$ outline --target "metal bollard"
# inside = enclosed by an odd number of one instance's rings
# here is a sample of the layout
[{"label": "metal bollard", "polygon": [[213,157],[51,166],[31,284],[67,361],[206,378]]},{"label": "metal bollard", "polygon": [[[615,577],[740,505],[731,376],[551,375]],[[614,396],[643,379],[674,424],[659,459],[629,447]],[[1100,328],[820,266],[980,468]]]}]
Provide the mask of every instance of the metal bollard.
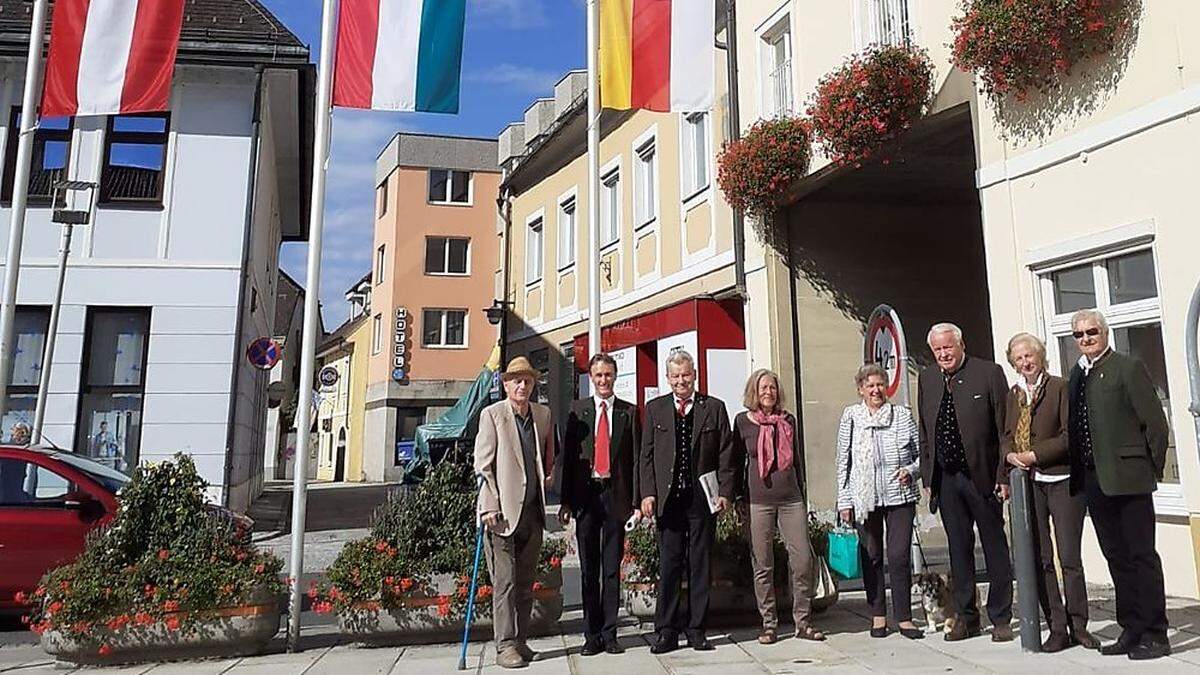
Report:
[{"label": "metal bollard", "polygon": [[1030,653],[1041,653],[1040,612],[1037,589],[1038,561],[1033,536],[1032,520],[1034,511],[1032,500],[1032,482],[1027,471],[1014,467],[1010,472],[1011,499],[1010,506],[1010,516],[1015,577],[1017,586],[1018,606],[1020,617],[1020,639],[1022,651]]}]

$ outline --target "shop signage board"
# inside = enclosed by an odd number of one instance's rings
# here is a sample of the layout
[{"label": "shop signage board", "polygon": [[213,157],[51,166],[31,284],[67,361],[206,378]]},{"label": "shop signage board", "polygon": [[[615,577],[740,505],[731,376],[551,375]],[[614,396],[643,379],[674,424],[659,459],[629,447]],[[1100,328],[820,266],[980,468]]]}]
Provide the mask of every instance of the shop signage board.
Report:
[{"label": "shop signage board", "polygon": [[887,371],[888,377],[887,395],[894,402],[908,406],[908,353],[902,325],[896,312],[888,304],[880,304],[871,314],[867,324],[864,341],[864,363],[877,363]]},{"label": "shop signage board", "polygon": [[340,375],[337,369],[332,366],[325,366],[320,371],[318,375],[318,380],[322,387],[334,387],[340,379]]},{"label": "shop signage board", "polygon": [[393,360],[392,380],[401,383],[406,383],[411,371],[411,351],[409,342],[411,338],[411,327],[406,307],[397,307],[394,325]]}]

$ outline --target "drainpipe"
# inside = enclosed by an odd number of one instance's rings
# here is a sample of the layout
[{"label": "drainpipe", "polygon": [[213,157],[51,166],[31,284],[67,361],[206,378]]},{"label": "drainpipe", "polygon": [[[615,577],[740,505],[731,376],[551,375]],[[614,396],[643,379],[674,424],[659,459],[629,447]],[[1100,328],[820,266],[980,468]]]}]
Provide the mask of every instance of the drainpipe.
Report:
[{"label": "drainpipe", "polygon": [[1198,332],[1198,323],[1200,323],[1200,284],[1198,284],[1192,296],[1187,315],[1185,346],[1188,366],[1191,399],[1189,410],[1193,416],[1198,446],[1200,446],[1200,348]]},{"label": "drainpipe", "polygon": [[509,295],[511,291],[510,278],[511,230],[511,189],[505,185],[497,199],[498,210],[503,221],[503,253],[502,264],[503,292],[500,302],[503,309],[499,326],[500,367],[502,371],[507,362],[507,341],[508,319],[512,310],[509,306]]},{"label": "drainpipe", "polygon": [[[740,139],[740,110],[738,94],[738,68],[736,22],[736,0],[726,0],[726,43],[717,47],[727,50],[727,85],[729,132],[729,141],[734,142]],[[745,304],[747,300],[745,262],[745,220],[743,212],[737,208],[733,210],[733,237],[735,280],[735,287],[738,295]]]},{"label": "drainpipe", "polygon": [[236,427],[239,363],[242,358],[241,343],[246,289],[250,274],[249,266],[252,226],[257,203],[257,174],[261,141],[262,93],[264,66],[255,66],[255,91],[252,118],[252,128],[246,203],[238,297],[233,347],[229,410],[227,417],[226,457],[224,475],[223,505],[228,508],[232,489],[233,453]]}]

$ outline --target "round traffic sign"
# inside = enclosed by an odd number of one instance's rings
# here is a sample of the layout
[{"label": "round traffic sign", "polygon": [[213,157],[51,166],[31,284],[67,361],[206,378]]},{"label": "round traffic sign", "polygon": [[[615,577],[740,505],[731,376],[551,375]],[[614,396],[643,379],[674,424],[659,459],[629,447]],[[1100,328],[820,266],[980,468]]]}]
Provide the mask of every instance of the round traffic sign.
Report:
[{"label": "round traffic sign", "polygon": [[865,345],[866,350],[865,359],[867,363],[876,363],[886,370],[888,377],[887,394],[889,398],[897,395],[903,381],[905,356],[903,338],[893,312],[876,310],[867,326]]},{"label": "round traffic sign", "polygon": [[322,386],[331,387],[337,384],[340,377],[338,370],[332,366],[325,366],[320,371],[318,375],[318,381]]},{"label": "round traffic sign", "polygon": [[282,350],[276,341],[268,337],[259,337],[250,343],[246,351],[246,356],[251,365],[262,370],[269,370],[277,364],[282,355]]}]

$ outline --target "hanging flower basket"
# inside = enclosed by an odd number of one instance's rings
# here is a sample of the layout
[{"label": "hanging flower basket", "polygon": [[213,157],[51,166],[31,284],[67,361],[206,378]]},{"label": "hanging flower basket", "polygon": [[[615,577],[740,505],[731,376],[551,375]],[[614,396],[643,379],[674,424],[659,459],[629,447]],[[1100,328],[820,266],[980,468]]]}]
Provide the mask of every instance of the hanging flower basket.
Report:
[{"label": "hanging flower basket", "polygon": [[953,34],[952,59],[955,66],[965,71],[978,73],[984,91],[995,100],[1010,94],[1021,102],[1032,92],[1046,92],[1058,85],[1074,66],[1085,60],[1112,50],[1131,25],[1136,0],[962,0],[962,15],[952,19]]},{"label": "hanging flower basket", "polygon": [[799,118],[785,117],[777,119],[760,120],[739,140],[726,143],[718,157],[718,183],[726,199],[734,208],[761,219],[767,217],[774,209],[780,194],[793,183],[807,174],[811,157],[810,129],[807,122]]},{"label": "hanging flower basket", "polygon": [[244,527],[204,503],[205,485],[189,456],[177,455],[175,460],[137,468],[131,481],[118,494],[120,506],[113,523],[91,535],[77,561],[47,572],[34,594],[34,611],[25,619],[40,637],[43,650],[61,660],[82,663],[115,663],[185,657],[256,653],[262,650],[278,631],[282,560],[271,554],[255,550]]},{"label": "hanging flower basket", "polygon": [[819,81],[808,110],[815,134],[827,156],[835,163],[860,165],[883,145],[898,138],[924,113],[932,98],[933,80],[933,65],[925,51],[914,47],[875,45],[849,58],[839,69],[828,74]]}]

